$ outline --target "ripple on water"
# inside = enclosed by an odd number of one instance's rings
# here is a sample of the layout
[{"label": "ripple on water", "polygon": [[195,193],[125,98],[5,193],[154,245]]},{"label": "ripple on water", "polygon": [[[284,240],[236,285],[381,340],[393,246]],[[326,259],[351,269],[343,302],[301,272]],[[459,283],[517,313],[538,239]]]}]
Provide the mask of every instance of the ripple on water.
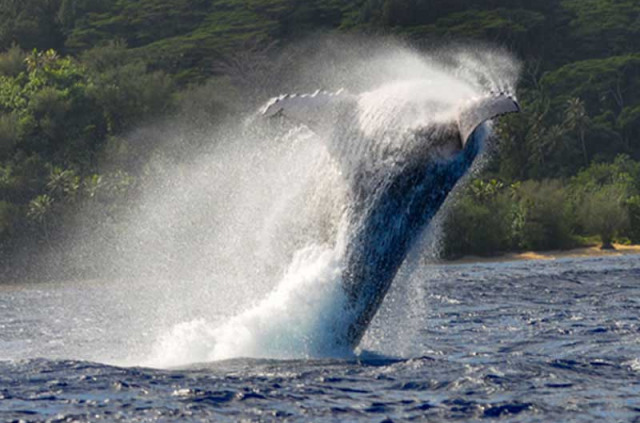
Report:
[{"label": "ripple on water", "polygon": [[[640,288],[636,263],[628,258],[606,262],[570,261],[528,268],[531,264],[511,266],[445,267],[433,273],[420,273],[394,293],[394,310],[383,310],[368,334],[379,336],[378,348],[350,360],[292,360],[286,361],[237,359],[169,370],[115,367],[81,360],[30,359],[0,362],[0,421],[226,421],[429,421],[632,421],[640,415],[640,322]],[[415,352],[406,358],[398,357],[397,331],[416,325],[407,335]],[[425,295],[416,298],[414,286],[418,283]],[[410,311],[411,320],[402,316]]]}]

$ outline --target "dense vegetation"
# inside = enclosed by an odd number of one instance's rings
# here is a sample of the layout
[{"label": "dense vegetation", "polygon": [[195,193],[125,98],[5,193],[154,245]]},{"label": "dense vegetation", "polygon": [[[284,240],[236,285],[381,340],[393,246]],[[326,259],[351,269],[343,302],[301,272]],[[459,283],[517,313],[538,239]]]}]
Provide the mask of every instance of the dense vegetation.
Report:
[{"label": "dense vegetation", "polygon": [[66,236],[79,209],[91,209],[95,221],[109,221],[135,194],[154,145],[152,138],[130,142],[121,136],[144,122],[178,113],[199,83],[219,92],[234,91],[229,82],[252,66],[242,57],[260,57],[316,31],[394,34],[419,48],[443,40],[481,40],[507,47],[525,61],[518,93],[525,113],[505,119],[499,128],[502,144],[490,166],[461,192],[445,226],[444,251],[448,257],[466,253],[489,254],[505,250],[567,248],[599,236],[606,247],[615,239],[640,242],[640,83],[640,3],[635,0],[549,0],[538,2],[513,0],[0,0],[0,147],[0,244],[5,270],[16,265],[15,259]]}]

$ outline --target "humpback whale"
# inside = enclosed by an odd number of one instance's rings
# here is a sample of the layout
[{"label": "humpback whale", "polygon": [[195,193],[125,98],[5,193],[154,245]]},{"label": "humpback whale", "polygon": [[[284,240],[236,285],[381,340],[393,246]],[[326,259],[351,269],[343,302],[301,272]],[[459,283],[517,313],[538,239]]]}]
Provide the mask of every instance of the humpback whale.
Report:
[{"label": "humpback whale", "polygon": [[[434,101],[399,104],[388,101],[373,107],[366,107],[367,94],[355,95],[345,91],[331,92],[317,91],[311,94],[281,96],[273,99],[260,110],[266,118],[290,120],[305,125],[325,141],[332,158],[340,169],[349,187],[349,200],[347,222],[348,230],[343,231],[343,252],[342,284],[347,297],[350,316],[348,327],[340,329],[339,343],[354,349],[358,346],[369,324],[380,306],[409,250],[435,215],[455,185],[473,164],[490,130],[489,121],[501,115],[521,111],[513,94],[501,92],[464,100],[450,108]],[[400,124],[388,123],[385,113],[391,107],[405,107],[404,112],[392,114],[405,120]]]}]

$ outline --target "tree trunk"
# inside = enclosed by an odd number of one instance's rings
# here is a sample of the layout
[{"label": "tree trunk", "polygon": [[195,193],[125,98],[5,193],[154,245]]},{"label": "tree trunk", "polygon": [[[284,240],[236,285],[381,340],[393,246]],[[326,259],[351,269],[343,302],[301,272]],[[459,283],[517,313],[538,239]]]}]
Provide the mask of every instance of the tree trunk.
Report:
[{"label": "tree trunk", "polygon": [[608,235],[601,235],[602,244],[601,249],[602,250],[615,250],[615,248],[612,242],[612,236]]},{"label": "tree trunk", "polygon": [[588,166],[588,156],[586,147],[584,129],[581,129],[580,131],[580,135],[581,143],[585,166]]}]

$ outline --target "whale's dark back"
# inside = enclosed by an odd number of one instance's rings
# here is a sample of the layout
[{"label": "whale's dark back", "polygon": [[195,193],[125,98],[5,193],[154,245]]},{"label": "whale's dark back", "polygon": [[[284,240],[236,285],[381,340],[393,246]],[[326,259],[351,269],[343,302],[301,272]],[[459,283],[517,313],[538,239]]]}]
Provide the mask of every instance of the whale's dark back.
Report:
[{"label": "whale's dark back", "polygon": [[[344,283],[354,317],[347,331],[347,343],[353,347],[357,346],[388,291],[397,272],[416,240],[438,211],[457,182],[469,169],[478,153],[486,132],[482,127],[473,132],[465,147],[452,157],[440,157],[436,154],[412,161],[399,171],[391,175],[388,180],[367,198],[369,204],[357,208],[363,211],[363,215],[351,217],[353,227],[346,252]],[[458,133],[448,135],[458,137]]]}]

